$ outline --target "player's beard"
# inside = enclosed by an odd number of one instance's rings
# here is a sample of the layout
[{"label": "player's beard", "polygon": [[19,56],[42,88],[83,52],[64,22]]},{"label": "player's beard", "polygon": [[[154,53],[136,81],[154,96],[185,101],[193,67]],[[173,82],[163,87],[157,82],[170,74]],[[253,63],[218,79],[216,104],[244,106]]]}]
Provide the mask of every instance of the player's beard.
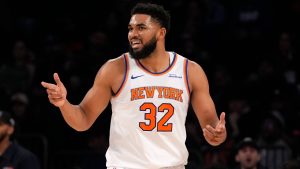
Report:
[{"label": "player's beard", "polygon": [[133,49],[131,45],[129,45],[129,52],[131,57],[135,59],[142,59],[147,58],[156,48],[157,40],[154,36],[148,43],[146,43],[142,49],[138,51],[134,49]]}]

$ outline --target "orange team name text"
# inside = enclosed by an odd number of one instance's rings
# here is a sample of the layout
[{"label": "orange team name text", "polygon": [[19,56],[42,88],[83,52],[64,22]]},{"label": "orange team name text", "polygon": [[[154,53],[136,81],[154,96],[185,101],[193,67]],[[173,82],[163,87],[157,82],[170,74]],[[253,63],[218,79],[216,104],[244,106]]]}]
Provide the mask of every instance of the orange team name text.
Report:
[{"label": "orange team name text", "polygon": [[146,87],[140,87],[131,89],[131,101],[137,100],[139,99],[152,98],[156,95],[154,94],[157,93],[157,97],[160,98],[172,99],[181,102],[183,102],[182,96],[183,92],[183,90],[175,88],[170,87],[156,86],[148,86]]}]

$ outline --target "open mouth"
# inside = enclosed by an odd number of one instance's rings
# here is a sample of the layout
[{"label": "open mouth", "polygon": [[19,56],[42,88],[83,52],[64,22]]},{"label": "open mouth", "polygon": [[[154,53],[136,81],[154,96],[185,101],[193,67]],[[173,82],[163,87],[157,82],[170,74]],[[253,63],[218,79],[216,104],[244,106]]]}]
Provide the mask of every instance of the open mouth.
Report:
[{"label": "open mouth", "polygon": [[137,39],[134,39],[130,41],[130,43],[132,47],[133,48],[137,48],[141,46],[142,45],[141,41]]},{"label": "open mouth", "polygon": [[251,163],[252,161],[252,159],[251,158],[247,158],[246,161],[247,163]]}]

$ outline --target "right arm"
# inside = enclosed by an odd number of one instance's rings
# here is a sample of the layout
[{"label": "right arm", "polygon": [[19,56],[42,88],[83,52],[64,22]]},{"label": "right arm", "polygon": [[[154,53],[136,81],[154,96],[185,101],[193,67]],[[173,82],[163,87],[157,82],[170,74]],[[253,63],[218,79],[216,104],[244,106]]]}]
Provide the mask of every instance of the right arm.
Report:
[{"label": "right arm", "polygon": [[225,123],[225,112],[221,113],[220,118],[218,118],[213,100],[212,99],[209,92],[209,86],[208,81],[206,75],[201,66],[194,62],[190,61],[189,66],[188,75],[190,83],[190,87],[192,92],[191,97],[191,101],[194,111],[195,112],[202,129],[203,129],[203,133],[204,137],[209,144],[216,146],[220,144],[225,141],[227,135]]},{"label": "right arm", "polygon": [[86,94],[80,104],[76,105],[70,103],[67,99],[67,91],[62,82],[61,82],[57,73],[54,74],[54,79],[57,84],[42,82],[42,84],[47,90],[49,100],[51,103],[59,108],[65,121],[66,121],[69,126],[78,131],[84,131],[90,128],[97,118],[103,111],[107,106],[112,96],[112,88],[113,78],[118,76],[120,72],[120,67],[123,67],[119,65],[120,61],[112,60],[104,64],[98,72],[94,81],[93,85]]}]

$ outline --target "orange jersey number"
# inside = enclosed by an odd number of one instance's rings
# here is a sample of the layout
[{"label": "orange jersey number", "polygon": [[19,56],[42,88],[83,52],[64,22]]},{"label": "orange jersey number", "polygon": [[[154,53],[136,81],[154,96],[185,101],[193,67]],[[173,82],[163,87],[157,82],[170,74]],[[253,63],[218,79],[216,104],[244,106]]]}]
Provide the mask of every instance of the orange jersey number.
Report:
[{"label": "orange jersey number", "polygon": [[[169,119],[173,116],[174,112],[174,108],[171,104],[167,103],[163,103],[158,107],[158,111],[157,112],[157,107],[152,103],[146,102],[140,106],[140,111],[144,111],[149,110],[149,113],[145,113],[145,120],[148,120],[149,123],[144,122],[140,122],[139,125],[142,130],[147,131],[152,131],[157,125],[157,131],[162,132],[171,132],[173,124],[171,123],[167,123]],[[166,110],[166,114],[157,122],[156,121],[156,113],[159,112],[164,113]]]}]

